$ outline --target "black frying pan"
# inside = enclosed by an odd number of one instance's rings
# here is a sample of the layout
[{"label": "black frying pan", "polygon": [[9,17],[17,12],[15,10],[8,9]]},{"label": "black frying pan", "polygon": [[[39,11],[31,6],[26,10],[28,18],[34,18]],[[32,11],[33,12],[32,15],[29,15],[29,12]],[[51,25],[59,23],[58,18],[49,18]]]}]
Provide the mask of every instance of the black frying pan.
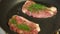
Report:
[{"label": "black frying pan", "polygon": [[59,16],[60,12],[60,7],[59,2],[60,4],[59,0],[33,0],[38,3],[42,3],[48,5],[52,5],[56,7],[57,7],[58,11],[58,13],[54,16],[50,18],[42,19],[41,17],[41,19],[30,17],[27,15],[23,13],[22,12],[21,7],[22,9],[22,5],[26,2],[24,1],[22,1],[18,3],[17,0],[2,0],[4,1],[0,2],[0,8],[1,6],[0,10],[1,8],[0,13],[0,26],[9,34],[17,34],[17,33],[10,30],[8,24],[7,24],[9,19],[14,15],[17,15],[22,16],[27,19],[31,21],[35,22],[39,24],[41,28],[41,32],[40,30],[39,34],[55,34],[55,33],[60,27],[60,14]]}]

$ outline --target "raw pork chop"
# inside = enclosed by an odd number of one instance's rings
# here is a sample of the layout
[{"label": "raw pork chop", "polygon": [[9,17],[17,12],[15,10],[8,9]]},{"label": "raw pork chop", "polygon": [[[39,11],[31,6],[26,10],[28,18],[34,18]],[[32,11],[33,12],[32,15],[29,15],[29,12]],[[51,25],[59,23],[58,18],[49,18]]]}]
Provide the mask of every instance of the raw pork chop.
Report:
[{"label": "raw pork chop", "polygon": [[[53,16],[56,15],[57,11],[57,8],[52,6],[53,7],[49,7],[42,5],[40,5],[31,0],[27,0],[23,6],[22,8],[22,12],[28,15],[29,16],[31,16],[35,18],[48,18]],[[29,7],[30,7],[30,8],[29,9]],[[37,8],[36,9],[36,7],[37,7]],[[41,9],[38,9],[39,8]],[[43,9],[42,10],[42,8],[43,8]],[[45,8],[45,9],[44,10],[44,8]]]},{"label": "raw pork chop", "polygon": [[9,20],[8,24],[11,30],[18,33],[19,34],[38,34],[39,31],[40,33],[40,29],[39,24],[32,22],[20,16],[16,15],[15,15]]}]

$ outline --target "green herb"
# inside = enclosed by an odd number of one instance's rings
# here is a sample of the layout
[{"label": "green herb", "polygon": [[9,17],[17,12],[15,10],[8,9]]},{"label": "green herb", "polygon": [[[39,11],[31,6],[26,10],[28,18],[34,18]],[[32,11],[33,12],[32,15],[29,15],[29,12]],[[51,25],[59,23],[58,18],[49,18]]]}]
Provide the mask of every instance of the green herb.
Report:
[{"label": "green herb", "polygon": [[33,4],[29,6],[28,9],[28,10],[32,11],[30,12],[42,10],[46,8],[46,6],[41,4]]},{"label": "green herb", "polygon": [[16,20],[15,19],[11,19],[10,22],[16,25],[16,27],[22,30],[30,31],[30,27],[28,25],[24,24],[17,24]]},{"label": "green herb", "polygon": [[16,24],[17,23],[15,19],[11,19],[11,21],[10,22],[14,24]]},{"label": "green herb", "polygon": [[29,27],[25,24],[21,24],[17,25],[17,28],[28,31],[30,31],[30,27]]}]

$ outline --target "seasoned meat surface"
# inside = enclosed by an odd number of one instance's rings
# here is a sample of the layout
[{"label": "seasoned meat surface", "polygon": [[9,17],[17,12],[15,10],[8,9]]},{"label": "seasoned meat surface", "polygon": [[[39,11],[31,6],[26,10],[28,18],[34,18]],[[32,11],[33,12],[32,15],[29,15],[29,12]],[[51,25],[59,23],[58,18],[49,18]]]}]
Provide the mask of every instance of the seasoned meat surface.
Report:
[{"label": "seasoned meat surface", "polygon": [[32,22],[20,16],[16,15],[15,15],[9,20],[8,24],[11,30],[18,33],[19,34],[38,34],[39,31],[40,33],[40,29],[39,24]]},{"label": "seasoned meat surface", "polygon": [[[33,1],[31,0],[27,0],[23,6],[22,8],[22,12],[28,15],[29,16],[31,16],[35,18],[48,18],[53,16],[56,15],[57,11],[57,8],[55,7],[50,7],[50,8],[46,6],[46,7],[43,5],[39,5]],[[32,8],[31,6],[32,5],[35,4]],[[38,6],[40,6],[40,9],[38,9],[39,7]],[[45,8],[46,9],[41,9],[41,8]],[[35,9],[36,7],[37,7],[37,9]],[[31,8],[29,8],[30,6]],[[35,6],[35,7],[34,7],[34,6]]]}]

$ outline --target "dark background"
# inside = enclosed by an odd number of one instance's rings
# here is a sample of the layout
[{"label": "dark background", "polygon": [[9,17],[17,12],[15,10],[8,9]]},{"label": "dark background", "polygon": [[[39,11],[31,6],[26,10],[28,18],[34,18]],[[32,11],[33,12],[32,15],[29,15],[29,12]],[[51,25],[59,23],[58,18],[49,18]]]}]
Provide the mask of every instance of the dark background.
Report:
[{"label": "dark background", "polygon": [[[54,34],[54,32],[56,32],[60,27],[60,1],[58,0],[33,0],[36,1],[40,1],[44,3],[48,3],[56,6],[58,10],[58,11],[57,15],[51,18],[45,19],[37,19],[35,20],[34,18],[30,19],[28,18],[30,17],[25,17],[24,15],[24,17],[32,21],[37,22],[38,20],[38,22],[40,25],[42,31],[38,34]],[[12,9],[12,10],[14,10],[14,7],[13,9],[11,8],[13,7],[16,5],[17,4],[18,4],[17,0],[1,0],[0,3],[0,25],[7,33],[12,34],[17,34],[15,32],[11,31],[7,25],[7,15],[9,12],[7,11],[10,11]]]}]

